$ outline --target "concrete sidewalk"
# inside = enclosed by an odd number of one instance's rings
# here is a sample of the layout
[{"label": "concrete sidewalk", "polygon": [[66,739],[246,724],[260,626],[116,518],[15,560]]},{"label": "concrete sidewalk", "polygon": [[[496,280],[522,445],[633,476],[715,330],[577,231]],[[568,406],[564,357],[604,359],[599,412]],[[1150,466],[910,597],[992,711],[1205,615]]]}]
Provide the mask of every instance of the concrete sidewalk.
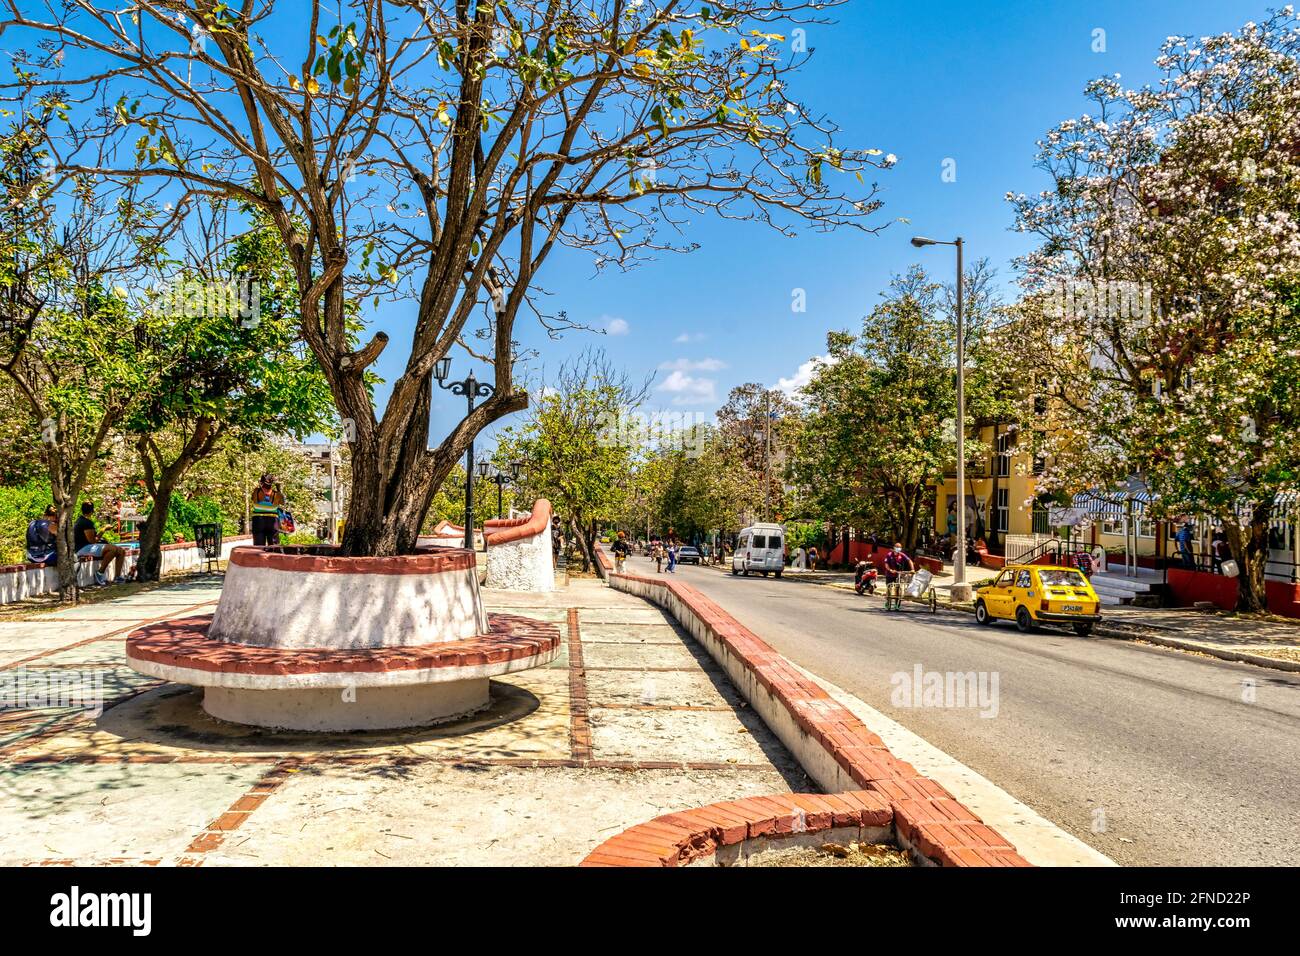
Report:
[{"label": "concrete sidewalk", "polygon": [[723,800],[815,789],[788,752],[747,707],[714,662],[661,610],[594,580],[576,580],[565,590],[543,594],[483,590],[488,608],[558,624],[565,650],[553,664],[494,682],[490,709],[460,722],[420,730],[340,735],[275,733],[219,722],[200,710],[201,690],[146,678],[124,665],[126,634],[147,621],[210,612],[222,583],[216,576],[0,624],[0,682],[72,675],[102,685],[104,712],[36,705],[0,711],[0,865],[569,865],[617,832],[657,816]]}]

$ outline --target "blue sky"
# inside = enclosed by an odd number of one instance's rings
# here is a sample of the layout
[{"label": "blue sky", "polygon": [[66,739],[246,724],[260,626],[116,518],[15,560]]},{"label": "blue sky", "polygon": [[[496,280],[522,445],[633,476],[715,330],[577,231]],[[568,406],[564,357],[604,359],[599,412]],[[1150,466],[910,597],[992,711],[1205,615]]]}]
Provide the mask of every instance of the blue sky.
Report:
[{"label": "blue sky", "polygon": [[[754,224],[698,220],[688,237],[702,247],[689,255],[665,255],[630,272],[594,275],[590,260],[575,254],[552,256],[541,277],[554,309],[563,308],[576,320],[625,334],[572,333],[556,343],[530,327],[517,330],[522,341],[542,350],[548,367],[594,343],[637,377],[659,368],[658,388],[651,404],[668,410],[712,413],[733,386],[750,380],[770,384],[794,377],[802,363],[823,352],[827,330],[857,326],[893,274],[918,261],[947,278],[954,268],[951,248],[912,249],[907,240],[914,234],[966,238],[970,258],[986,256],[1009,284],[1012,259],[1029,248],[1029,239],[1015,234],[1005,192],[1040,190],[1046,180],[1033,166],[1036,140],[1057,122],[1087,110],[1082,87],[1095,76],[1119,73],[1127,86],[1156,80],[1152,62],[1167,35],[1221,32],[1265,16],[1265,4],[1222,0],[1136,0],[1081,3],[1050,0],[985,3],[854,0],[836,12],[837,26],[808,28],[813,62],[789,88],[791,97],[827,112],[844,130],[842,145],[879,148],[898,157],[898,166],[879,175],[884,203],[879,224],[905,217],[874,236],[846,231],[787,239]],[[433,434],[444,434],[463,411],[462,401],[444,393],[435,398]],[[409,322],[398,312],[380,317],[396,343],[409,339]],[[791,312],[792,289],[806,291],[807,311]],[[941,180],[944,159],[956,160],[956,182]],[[378,368],[392,378],[405,355],[392,348],[391,368]],[[1096,29],[1105,30],[1105,52],[1092,51]],[[674,375],[663,364],[704,363]],[[468,360],[461,354],[452,367],[463,375]]]}]

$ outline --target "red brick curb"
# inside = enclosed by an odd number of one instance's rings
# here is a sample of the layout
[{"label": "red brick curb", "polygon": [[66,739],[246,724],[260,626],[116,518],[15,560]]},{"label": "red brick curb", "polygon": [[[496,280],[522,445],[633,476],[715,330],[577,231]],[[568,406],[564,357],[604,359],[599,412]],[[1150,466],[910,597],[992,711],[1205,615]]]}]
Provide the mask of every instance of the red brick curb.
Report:
[{"label": "red brick curb", "polygon": [[946,866],[1029,866],[998,837],[975,831],[955,831],[957,826],[980,826],[976,824],[954,824],[952,833],[933,834],[949,825],[934,824],[911,840],[899,833],[907,825],[897,804],[873,791],[852,791],[836,794],[782,794],[718,803],[691,810],[665,815],[634,827],[603,842],[582,861],[581,866],[680,866],[714,857],[721,848],[741,845],[759,838],[775,840],[802,834],[819,834],[876,843],[892,834],[901,845],[911,845],[926,861]]},{"label": "red brick curb", "polygon": [[127,639],[126,657],[170,666],[210,672],[268,675],[383,672],[492,664],[540,655],[558,649],[561,635],[556,625],[507,614],[489,614],[490,633],[467,640],[414,646],[343,649],[327,648],[279,648],[237,644],[207,637],[212,615],[197,616],[152,624],[134,631]]},{"label": "red brick curb", "polygon": [[[651,597],[676,616],[683,627],[699,636],[696,626],[731,659],[718,661],[733,677],[733,681],[777,735],[783,739],[799,759],[809,743],[840,770],[835,776],[886,800],[892,809],[894,832],[899,844],[926,860],[943,865],[1029,865],[1001,835],[988,826],[940,785],[920,774],[913,766],[895,757],[876,734],[763,640],[689,584],[625,573],[608,575],[610,585],[625,591],[624,582],[648,586],[661,600]],[[776,719],[791,719],[796,729],[795,740],[787,739],[761,706],[743,680],[737,680],[728,664],[741,668],[741,676],[764,691],[776,707]],[[670,598],[675,598],[687,613],[681,613]],[[831,789],[823,775],[822,786]]]}]

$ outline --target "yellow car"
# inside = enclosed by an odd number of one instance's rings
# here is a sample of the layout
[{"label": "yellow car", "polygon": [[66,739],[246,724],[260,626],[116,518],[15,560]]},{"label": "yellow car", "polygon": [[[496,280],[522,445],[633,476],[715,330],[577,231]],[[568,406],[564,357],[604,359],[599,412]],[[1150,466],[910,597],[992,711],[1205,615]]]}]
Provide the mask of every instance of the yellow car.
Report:
[{"label": "yellow car", "polygon": [[1070,624],[1079,636],[1086,636],[1101,619],[1099,598],[1084,574],[1073,568],[1043,565],[1009,565],[992,581],[978,585],[975,605],[976,619],[981,624],[988,625],[999,619],[1014,620],[1021,632],[1029,632],[1039,623]]}]

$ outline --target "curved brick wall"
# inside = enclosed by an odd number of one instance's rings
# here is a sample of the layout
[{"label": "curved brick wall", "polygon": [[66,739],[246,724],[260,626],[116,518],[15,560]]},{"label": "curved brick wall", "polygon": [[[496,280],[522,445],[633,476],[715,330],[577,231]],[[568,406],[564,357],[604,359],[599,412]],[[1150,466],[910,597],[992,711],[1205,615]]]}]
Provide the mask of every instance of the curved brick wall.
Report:
[{"label": "curved brick wall", "polygon": [[528,591],[547,591],[555,589],[554,567],[551,540],[552,507],[547,499],[537,499],[529,516],[512,519],[493,519],[485,523],[487,554],[485,586],[492,588]]},{"label": "curved brick wall", "polygon": [[551,503],[546,499],[537,499],[530,514],[526,517],[510,519],[489,519],[485,524],[486,541],[489,547],[502,545],[547,533],[549,540],[549,530],[553,514]]},{"label": "curved brick wall", "polygon": [[[779,849],[788,844],[817,845],[825,841],[873,843],[891,842],[908,849],[918,863],[947,866],[1029,866],[1000,837],[975,846],[971,835],[962,836],[960,847],[946,831],[951,824],[923,824],[896,810],[894,800],[873,791],[850,791],[836,794],[782,794],[724,802],[663,816],[631,828],[602,843],[583,860],[581,866],[677,866],[706,863],[742,863],[747,854],[760,849]],[[968,821],[950,821],[958,825],[970,825]]]}]

